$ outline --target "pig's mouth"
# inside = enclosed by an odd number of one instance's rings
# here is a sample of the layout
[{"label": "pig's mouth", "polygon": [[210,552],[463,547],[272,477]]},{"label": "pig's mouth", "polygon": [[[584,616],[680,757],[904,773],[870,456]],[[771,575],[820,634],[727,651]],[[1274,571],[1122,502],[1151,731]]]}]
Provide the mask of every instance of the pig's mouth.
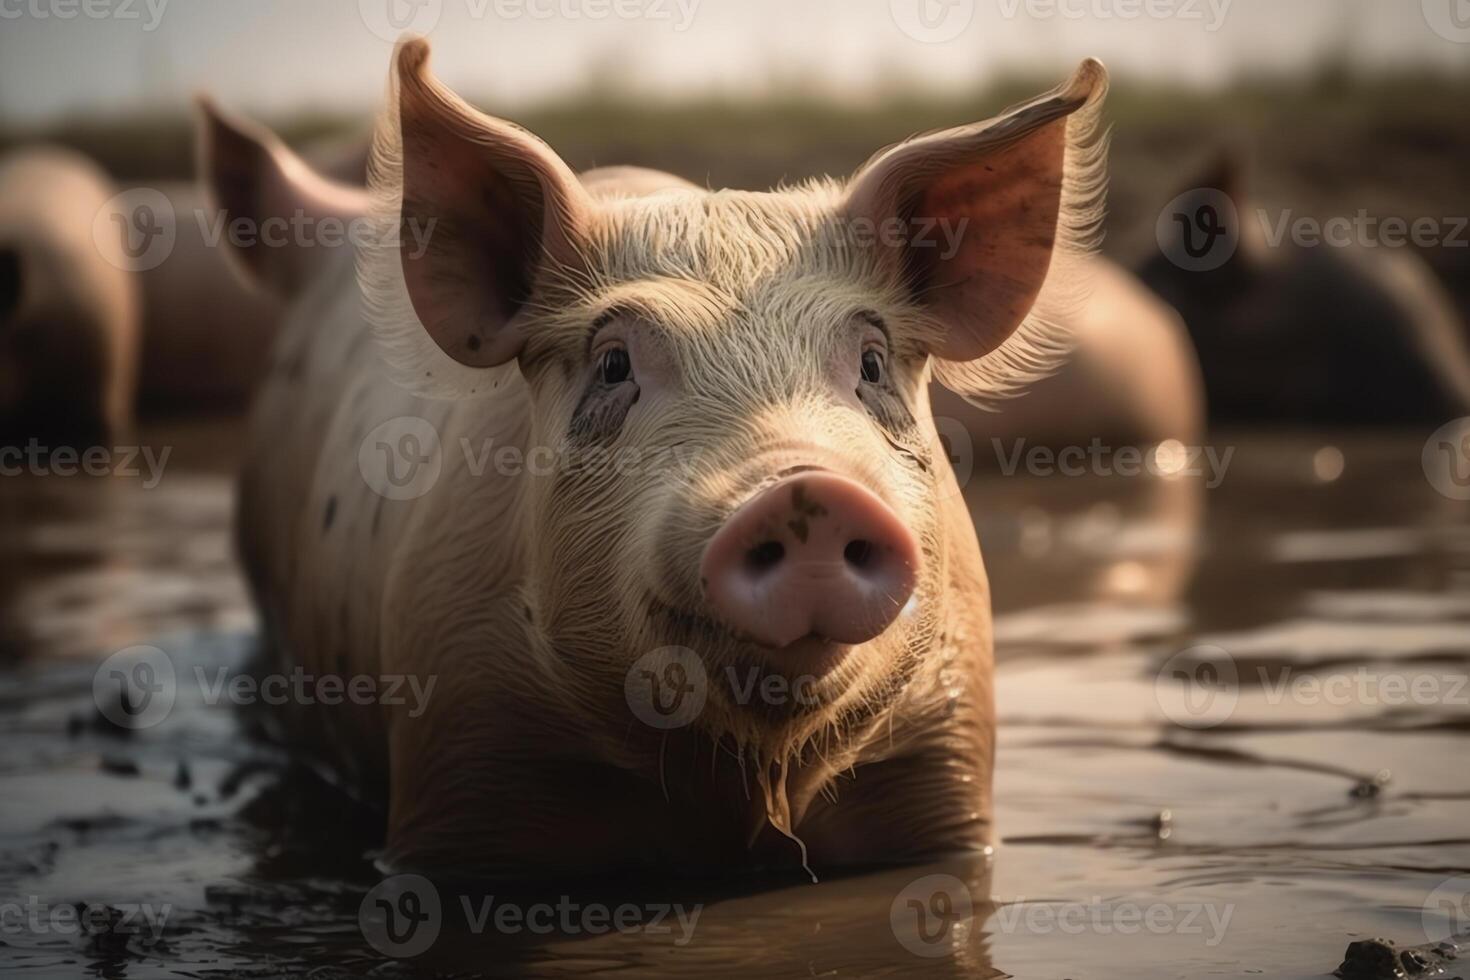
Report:
[{"label": "pig's mouth", "polygon": [[[649,605],[665,641],[698,651],[711,679],[711,688],[732,706],[766,715],[789,716],[806,712],[837,700],[850,684],[835,675],[860,652],[858,645],[839,642],[813,632],[780,647],[763,644],[702,613],[678,607],[650,596]],[[791,696],[774,697],[769,693],[773,685]]]},{"label": "pig's mouth", "polygon": [[704,651],[732,651],[729,659],[764,666],[797,668],[819,677],[829,673],[840,664],[856,649],[856,645],[837,641],[813,632],[780,646],[765,644],[726,625],[703,613],[680,608],[650,595],[649,602],[650,611],[674,640]]},{"label": "pig's mouth", "polygon": [[847,658],[855,648],[852,644],[841,643],[815,633],[810,633],[798,640],[778,648],[762,647],[763,652],[770,663],[783,665],[786,670],[799,670],[812,677],[819,678],[826,676]]}]

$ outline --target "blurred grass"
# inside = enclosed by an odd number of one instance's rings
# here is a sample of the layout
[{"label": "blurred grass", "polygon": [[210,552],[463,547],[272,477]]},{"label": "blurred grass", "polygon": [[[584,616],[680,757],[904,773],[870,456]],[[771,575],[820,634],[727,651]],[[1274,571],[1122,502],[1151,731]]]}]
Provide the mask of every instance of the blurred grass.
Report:
[{"label": "blurred grass", "polygon": [[[1470,214],[1470,74],[1440,75],[1411,71],[1363,75],[1329,59],[1306,76],[1252,77],[1218,92],[1116,79],[1108,106],[1113,142],[1108,252],[1126,259],[1149,248],[1154,218],[1164,203],[1188,186],[1225,147],[1248,162],[1249,185],[1260,206],[1323,218],[1365,210],[1380,217],[1446,217]],[[712,97],[689,101],[655,101],[608,83],[552,103],[511,110],[489,99],[472,100],[489,112],[506,115],[544,137],[576,168],[617,163],[661,167],[714,187],[764,188],[821,174],[848,174],[877,149],[917,132],[974,121],[1048,89],[1057,78],[1009,77],[978,91],[938,95],[895,83],[890,96],[874,104],[855,105],[820,96],[794,79],[782,97],[751,100]],[[90,154],[123,182],[185,178],[193,172],[190,115],[182,111],[141,117],[67,120],[43,130],[0,132],[0,147],[35,139],[61,143]],[[266,121],[294,145],[362,136],[370,124],[368,118],[309,112]],[[1470,292],[1470,249],[1439,248],[1429,258],[1454,285]]]}]

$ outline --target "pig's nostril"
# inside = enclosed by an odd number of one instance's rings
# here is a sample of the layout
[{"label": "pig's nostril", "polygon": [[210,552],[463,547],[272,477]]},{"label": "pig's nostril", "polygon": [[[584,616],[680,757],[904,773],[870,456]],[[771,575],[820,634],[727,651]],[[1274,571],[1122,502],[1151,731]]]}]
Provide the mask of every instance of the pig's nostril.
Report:
[{"label": "pig's nostril", "polygon": [[746,563],[754,572],[763,572],[772,568],[781,562],[785,555],[784,546],[778,541],[766,541],[749,550],[746,555]]},{"label": "pig's nostril", "polygon": [[874,550],[871,542],[860,539],[849,541],[844,550],[844,557],[847,563],[859,569],[863,569],[869,564]]}]

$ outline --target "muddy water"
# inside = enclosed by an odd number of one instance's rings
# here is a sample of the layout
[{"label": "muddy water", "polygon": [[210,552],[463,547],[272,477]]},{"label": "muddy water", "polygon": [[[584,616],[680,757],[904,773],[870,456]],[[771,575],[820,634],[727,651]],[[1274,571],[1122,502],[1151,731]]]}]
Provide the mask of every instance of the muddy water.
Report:
[{"label": "muddy water", "polygon": [[9,976],[251,976],[698,975],[717,976],[1318,977],[1333,971],[1350,942],[1377,935],[1415,946],[1470,925],[1470,514],[1432,489],[1419,466],[1424,435],[1346,439],[1240,436],[1224,482],[1209,491],[1190,479],[1022,476],[977,478],[966,487],[992,574],[998,618],[1000,744],[996,785],[1002,842],[994,856],[822,879],[559,884],[526,893],[461,883],[380,882],[371,864],[378,815],[297,766],[265,737],[259,717],[209,703],[208,690],[185,682],[165,721],[124,737],[97,711],[93,681],[100,658],[138,643],[164,648],[183,676],[233,670],[250,654],[254,621],[229,557],[229,430],[146,432],[143,442],[175,447],[162,479],[31,476],[0,478],[0,971]]}]

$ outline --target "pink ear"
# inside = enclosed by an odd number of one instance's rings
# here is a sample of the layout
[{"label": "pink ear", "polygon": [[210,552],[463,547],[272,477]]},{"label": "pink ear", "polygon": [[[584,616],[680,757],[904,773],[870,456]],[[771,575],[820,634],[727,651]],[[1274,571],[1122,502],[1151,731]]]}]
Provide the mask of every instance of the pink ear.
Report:
[{"label": "pink ear", "polygon": [[265,127],[224,113],[206,97],[196,100],[200,116],[198,127],[198,169],[208,191],[228,222],[244,221],[252,233],[249,245],[235,250],[251,277],[283,294],[289,294],[310,280],[331,249],[299,242],[289,235],[285,244],[270,245],[260,240],[268,222],[306,222],[308,227],[323,229],[322,239],[326,242],[325,219],[344,223],[368,214],[369,200],[364,190],[332,181],[318,174]]},{"label": "pink ear", "polygon": [[915,297],[947,330],[933,353],[947,360],[973,360],[999,347],[1024,321],[1045,282],[1061,220],[1074,112],[1097,104],[1106,90],[1106,73],[1100,63],[1089,59],[1058,89],[992,120],[915,138],[881,154],[864,167],[851,183],[846,204],[846,216],[870,223],[867,227],[904,229],[902,236],[878,235],[886,256]]},{"label": "pink ear", "polygon": [[[428,45],[422,39],[402,43],[398,54],[399,106],[403,161],[401,262],[412,308],[436,344],[457,362],[474,367],[498,366],[516,356],[524,342],[517,316],[547,266],[572,267],[578,262],[590,204],[585,190],[567,165],[539,139],[515,125],[481,114],[445,88],[427,72]],[[427,248],[419,243],[427,233]]]}]

